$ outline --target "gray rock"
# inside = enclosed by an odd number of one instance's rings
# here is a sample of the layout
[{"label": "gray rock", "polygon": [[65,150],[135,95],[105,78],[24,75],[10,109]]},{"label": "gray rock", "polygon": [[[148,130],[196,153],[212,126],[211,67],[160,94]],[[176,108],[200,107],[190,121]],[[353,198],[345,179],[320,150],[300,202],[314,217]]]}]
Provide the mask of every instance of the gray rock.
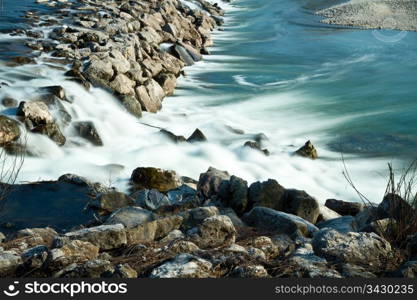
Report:
[{"label": "gray rock", "polygon": [[360,266],[354,265],[348,263],[342,265],[342,269],[341,273],[343,277],[348,278],[376,278],[378,277],[374,274],[368,271],[364,268]]},{"label": "gray rock", "polygon": [[60,128],[57,124],[53,123],[48,123],[50,124],[42,124],[37,126],[31,130],[34,133],[36,133],[48,136],[50,139],[60,146],[62,146],[65,144],[66,140],[65,136],[62,133]]},{"label": "gray rock", "polygon": [[72,240],[61,247],[50,250],[48,257],[48,269],[53,270],[61,270],[62,268],[71,264],[77,264],[85,262],[89,260],[97,258],[99,250],[99,248],[88,242],[77,240]]},{"label": "gray rock", "polygon": [[291,235],[298,231],[307,236],[310,236],[314,233],[318,231],[318,228],[309,222],[297,216],[264,207],[254,207],[250,212],[246,213],[243,217],[243,221],[251,226],[262,228],[262,229],[274,231],[276,233],[283,233]]},{"label": "gray rock", "polygon": [[199,181],[197,187],[197,191],[200,197],[202,197],[206,199],[210,199],[211,197],[215,196],[219,193],[220,187],[223,181],[228,180],[231,176],[225,171],[221,171],[212,167],[211,167],[204,173],[200,174]]},{"label": "gray rock", "polygon": [[292,189],[287,191],[286,189],[284,199],[283,210],[288,213],[296,215],[314,224],[317,220],[320,213],[320,210],[318,201],[309,195],[305,191],[301,191]]},{"label": "gray rock", "polygon": [[250,185],[248,195],[249,204],[249,208],[257,206],[261,206],[271,208],[277,210],[283,210],[284,204],[285,188],[280,185],[276,180],[270,179],[268,181],[262,182],[256,182]]},{"label": "gray rock", "polygon": [[110,216],[105,222],[104,224],[107,225],[123,224],[127,228],[132,228],[145,223],[150,222],[155,220],[155,215],[151,211],[144,209],[140,207],[135,207],[129,206],[131,207],[124,207],[117,210],[113,213]]},{"label": "gray rock", "polygon": [[180,215],[183,219],[182,229],[185,231],[196,226],[197,226],[203,222],[206,218],[218,215],[219,211],[217,207],[213,206],[208,206],[210,207],[200,207],[192,209],[190,209],[181,213],[180,214]]},{"label": "gray rock", "polygon": [[260,265],[248,265],[246,266],[239,266],[234,268],[231,273],[230,277],[237,278],[266,278],[268,277],[268,273],[264,266]]},{"label": "gray rock", "polygon": [[137,278],[138,276],[137,272],[132,268],[131,268],[129,264],[125,263],[126,264],[120,264],[116,265],[112,278]]},{"label": "gray rock", "polygon": [[48,108],[46,104],[40,101],[24,102],[23,100],[19,105],[17,112],[17,115],[23,117],[31,122],[35,126],[43,124],[53,123],[54,119]]},{"label": "gray rock", "polygon": [[378,208],[379,218],[389,218],[391,217],[395,219],[400,220],[406,216],[410,214],[410,212],[415,212],[414,208],[406,201],[398,195],[389,194],[384,197],[383,201],[379,204]]},{"label": "gray rock", "polygon": [[321,204],[319,204],[319,208],[320,212],[317,222],[326,221],[333,219],[335,219],[341,217],[341,215],[329,208]]},{"label": "gray rock", "polygon": [[229,217],[223,215],[217,216],[219,215],[205,218],[202,224],[197,227],[199,231],[192,235],[191,240],[201,248],[206,249],[206,248],[227,247],[231,245],[235,242],[236,236],[236,230],[234,227],[232,222]]},{"label": "gray rock", "polygon": [[188,136],[187,142],[191,143],[202,142],[206,142],[207,140],[206,136],[205,136],[201,130],[197,128],[192,134],[189,138]]},{"label": "gray rock", "polygon": [[139,191],[134,194],[135,200],[136,205],[151,210],[156,210],[161,207],[166,206],[168,206],[172,204],[168,197],[165,195],[154,189],[148,190],[150,189],[144,189]]},{"label": "gray rock", "polygon": [[325,205],[327,207],[343,216],[348,215],[356,216],[355,215],[364,210],[365,206],[363,203],[355,202],[349,202],[340,200],[332,199],[327,199]]},{"label": "gray rock", "polygon": [[108,214],[113,212],[120,208],[126,207],[127,206],[131,206],[135,203],[134,199],[123,193],[114,191],[112,192],[99,194],[97,198],[91,205],[97,207],[102,214]]},{"label": "gray rock", "polygon": [[152,270],[150,277],[153,278],[207,278],[211,277],[210,271],[211,273],[212,264],[208,261],[189,254],[180,254],[173,259]]},{"label": "gray rock", "polygon": [[13,251],[0,251],[0,274],[3,276],[13,276],[15,271],[22,262],[21,256],[16,253]]},{"label": "gray rock", "polygon": [[227,206],[230,206],[237,214],[241,215],[246,210],[248,203],[248,186],[246,181],[240,178],[233,175],[228,181],[224,181],[221,188],[220,197],[222,198],[222,202]]},{"label": "gray rock", "polygon": [[316,224],[317,227],[321,229],[324,228],[330,228],[335,230],[341,233],[355,232],[359,230],[358,229],[354,216],[344,216],[334,219],[333,219],[326,221],[321,222]]},{"label": "gray rock", "polygon": [[325,228],[314,235],[313,242],[314,251],[318,256],[323,257],[330,261],[337,262],[351,263],[372,268],[381,269],[392,254],[392,249],[390,244],[384,239],[373,233],[358,233],[350,232],[346,234],[343,234],[333,229]]},{"label": "gray rock", "polygon": [[181,186],[181,182],[178,176],[175,171],[158,169],[159,168],[145,167],[140,167],[135,169],[132,173],[130,181],[132,186],[135,190],[148,189],[155,189],[161,192],[167,192],[171,190],[175,189]]},{"label": "gray rock", "polygon": [[77,134],[81,137],[87,140],[96,146],[103,146],[103,142],[93,122],[87,121],[78,121],[80,122],[75,122],[74,121],[73,126]]},{"label": "gray rock", "polygon": [[166,243],[171,242],[175,240],[178,240],[186,238],[182,231],[176,229],[172,231],[166,236],[162,239],[161,238],[161,242]]},{"label": "gray rock", "polygon": [[191,199],[195,199],[197,194],[196,190],[186,185],[182,185],[176,189],[168,191],[167,194],[168,199],[171,204],[179,204],[184,203],[190,200]]}]

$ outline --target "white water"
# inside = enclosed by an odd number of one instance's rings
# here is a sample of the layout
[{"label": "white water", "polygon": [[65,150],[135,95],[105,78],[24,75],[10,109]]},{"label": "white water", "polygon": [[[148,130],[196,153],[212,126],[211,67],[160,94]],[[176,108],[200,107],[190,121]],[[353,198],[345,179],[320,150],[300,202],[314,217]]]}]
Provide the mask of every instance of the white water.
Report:
[{"label": "white water", "polygon": [[[343,167],[339,154],[327,150],[324,145],[327,137],[320,132],[346,119],[333,119],[324,115],[306,113],[304,107],[316,99],[312,96],[304,93],[288,92],[273,93],[239,101],[230,101],[232,95],[220,95],[212,92],[218,87],[229,83],[209,84],[198,79],[203,73],[239,72],[239,67],[234,61],[242,63],[249,58],[215,54],[221,47],[211,49],[214,55],[206,57],[205,61],[186,69],[187,77],[179,79],[176,95],[165,99],[162,110],[156,114],[145,114],[140,120],[127,113],[113,96],[103,90],[94,87],[89,93],[79,85],[64,79],[62,72],[40,65],[34,66],[30,65],[14,68],[1,67],[0,81],[7,82],[12,86],[0,89],[0,96],[9,95],[21,101],[31,99],[37,87],[51,85],[62,85],[75,103],[65,105],[75,121],[80,120],[93,121],[104,143],[104,147],[95,147],[85,143],[80,147],[71,143],[82,141],[71,133],[70,127],[63,131],[68,143],[60,148],[44,136],[28,134],[28,147],[41,157],[27,157],[18,178],[19,182],[56,179],[62,174],[73,173],[124,189],[133,169],[140,166],[151,166],[175,170],[181,175],[196,178],[210,166],[225,170],[251,182],[273,178],[286,187],[303,189],[321,201],[330,198],[357,200],[357,196],[342,175]],[[385,177],[381,170],[385,170],[386,160],[353,158],[345,156],[349,171],[359,190],[373,201],[380,202],[384,191]],[[196,128],[200,128],[208,138],[209,143],[191,144],[174,144],[159,134],[159,130],[143,124],[165,128],[179,135],[189,136]],[[314,161],[294,156],[290,154],[310,138],[317,147],[321,159]],[[263,144],[272,154],[268,157],[256,151],[241,147],[245,141],[250,140],[253,135],[262,132],[270,139]],[[242,39],[229,31],[218,32],[214,36],[215,41]],[[237,74],[234,78],[241,86],[256,85],[247,81],[244,76]],[[13,74],[28,74],[36,77],[31,80],[13,79]],[[226,126],[244,130],[246,135],[234,134]],[[123,170],[112,168],[113,164],[126,166]],[[226,18],[226,24],[233,24],[233,17]],[[276,82],[270,85],[287,84]]]}]

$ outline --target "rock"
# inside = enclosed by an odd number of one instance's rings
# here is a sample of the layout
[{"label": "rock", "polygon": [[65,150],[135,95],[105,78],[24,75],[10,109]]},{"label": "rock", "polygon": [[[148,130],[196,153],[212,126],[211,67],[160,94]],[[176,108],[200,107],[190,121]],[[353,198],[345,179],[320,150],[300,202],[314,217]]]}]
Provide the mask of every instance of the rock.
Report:
[{"label": "rock", "polygon": [[31,121],[34,126],[44,124],[53,123],[53,118],[46,104],[40,101],[27,102],[21,101],[17,111],[17,115],[25,118],[26,119]]},{"label": "rock", "polygon": [[319,204],[317,200],[313,198],[304,191],[302,191],[291,189],[293,190],[286,190],[284,198],[283,211],[292,214],[296,215],[314,224],[317,220],[320,213]]},{"label": "rock", "polygon": [[60,248],[56,248],[51,250],[49,254],[48,261],[48,268],[55,270],[59,270],[68,265],[75,263],[82,263],[92,259],[94,259],[98,256],[99,248],[88,242],[77,240],[73,240],[66,244]]},{"label": "rock", "polygon": [[243,217],[243,221],[250,226],[258,227],[263,229],[272,231],[276,233],[283,233],[291,235],[299,231],[307,236],[312,236],[312,234],[318,231],[318,228],[309,222],[297,216],[274,210],[269,208],[263,207],[254,207],[250,212],[246,213]]},{"label": "rock", "polygon": [[377,276],[376,275],[372,273],[367,271],[365,268],[347,263],[342,265],[342,269],[341,273],[344,278],[377,278]]},{"label": "rock", "polygon": [[155,216],[152,212],[147,210],[140,207],[135,207],[129,206],[127,207],[123,207],[117,210],[113,213],[110,216],[105,222],[104,224],[107,225],[123,224],[127,228],[132,228],[148,222],[155,221]]},{"label": "rock", "polygon": [[139,167],[133,171],[130,181],[132,185],[135,190],[146,189],[155,189],[161,192],[166,192],[170,190],[178,188],[181,184],[180,180],[177,175],[175,171],[169,171],[156,168],[148,167]]},{"label": "rock", "polygon": [[197,245],[189,241],[176,241],[172,243],[171,243],[166,250],[167,251],[172,254],[175,255],[183,253],[193,253],[199,251],[200,249]]},{"label": "rock", "polygon": [[135,82],[129,79],[126,75],[122,74],[118,74],[114,79],[115,80],[111,81],[109,85],[113,90],[122,95],[131,95],[135,93],[134,91],[135,83]]},{"label": "rock", "polygon": [[162,243],[166,243],[171,242],[175,240],[185,239],[185,235],[180,230],[176,229],[172,231],[166,236],[162,239],[161,240]]},{"label": "rock", "polygon": [[86,69],[84,73],[87,78],[93,83],[99,83],[104,81],[108,82],[112,78],[114,74],[113,67],[111,61],[107,60],[101,60],[95,59],[91,61],[90,62]]},{"label": "rock", "polygon": [[407,248],[408,256],[411,257],[416,257],[417,259],[417,233],[415,234],[409,238],[409,240],[407,244]]},{"label": "rock", "polygon": [[149,112],[155,113],[162,108],[162,100],[165,96],[165,92],[159,84],[154,79],[150,79],[144,85],[140,86],[135,89],[136,95],[142,107],[142,110]]},{"label": "rock", "polygon": [[160,133],[163,135],[172,141],[172,142],[177,143],[185,142],[186,140],[187,139],[183,136],[180,136],[176,135],[168,130],[162,129],[161,128]]},{"label": "rock", "polygon": [[392,254],[392,249],[390,244],[384,239],[373,233],[362,233],[350,232],[346,234],[343,234],[333,229],[325,228],[315,234],[312,240],[314,251],[318,256],[323,257],[330,261],[355,264],[369,267],[369,269],[383,269],[385,264]]},{"label": "rock", "polygon": [[320,213],[318,217],[317,222],[326,221],[333,219],[335,219],[341,217],[341,215],[329,208],[321,204],[319,204],[319,207]]},{"label": "rock", "polygon": [[358,230],[355,218],[352,216],[344,216],[334,219],[333,219],[326,221],[321,222],[316,224],[317,227],[321,229],[326,228],[330,228],[335,230],[341,233],[345,233],[354,232],[358,231]]},{"label": "rock", "polygon": [[19,139],[21,133],[18,122],[5,116],[1,115],[0,116],[0,145],[3,145]]},{"label": "rock", "polygon": [[167,196],[168,198],[170,203],[175,204],[182,204],[194,199],[197,199],[196,194],[197,194],[196,190],[184,184],[178,188],[167,192]]},{"label": "rock", "polygon": [[200,142],[206,142],[207,140],[206,136],[204,135],[202,131],[197,128],[187,140],[187,142],[191,143]]},{"label": "rock", "polygon": [[164,206],[168,206],[172,204],[168,197],[157,190],[153,189],[149,190],[150,189],[143,189],[133,194],[135,195],[135,202],[138,206],[151,210],[156,210]]},{"label": "rock", "polygon": [[387,235],[394,234],[396,229],[397,223],[396,219],[390,218],[384,218],[386,219],[382,219],[374,221],[366,225],[358,230],[358,231],[367,232],[373,232],[383,237]]},{"label": "rock", "polygon": [[266,236],[258,236],[251,241],[250,244],[258,249],[262,250],[268,260],[271,259],[275,259],[280,253],[282,249],[278,246],[272,240],[272,239]]},{"label": "rock", "polygon": [[18,101],[16,99],[9,97],[8,98],[7,96],[2,99],[2,105],[9,108],[12,107],[17,107],[18,105]]},{"label": "rock", "polygon": [[208,206],[210,207],[200,207],[192,209],[190,209],[184,212],[180,213],[180,215],[183,219],[182,229],[185,231],[189,229],[199,225],[200,224],[207,218],[218,215],[219,211],[217,207],[213,206]]},{"label": "rock", "polygon": [[240,215],[243,214],[247,207],[248,203],[248,186],[247,181],[233,175],[228,181],[223,181],[221,189],[219,195],[223,202],[226,206],[230,206],[236,213]]},{"label": "rock", "polygon": [[206,218],[201,225],[197,226],[198,230],[191,238],[194,243],[196,243],[200,248],[207,249],[205,248],[227,247],[234,243],[236,238],[236,231],[229,217],[222,215],[218,216],[214,216]]},{"label": "rock", "polygon": [[116,265],[112,278],[137,278],[138,276],[137,272],[133,269],[131,268],[129,264],[125,263],[126,264],[120,264]]},{"label": "rock", "polygon": [[104,225],[82,229],[77,231],[69,232],[64,235],[72,240],[77,240],[86,241],[100,248],[100,250],[109,250],[116,249],[122,246],[127,244],[126,233],[122,224],[118,224],[114,225]]},{"label": "rock", "polygon": [[6,236],[1,232],[0,233],[0,243],[2,243],[6,240]]},{"label": "rock", "polygon": [[264,278],[268,277],[268,274],[265,268],[261,265],[248,265],[246,266],[239,266],[234,268],[231,273],[230,277],[239,278]]},{"label": "rock", "polygon": [[179,216],[172,216],[170,217],[161,218],[150,222],[144,223],[138,226],[131,228],[126,229],[127,240],[129,245],[137,244],[147,242],[151,242],[165,237],[169,233],[174,230],[179,228],[183,222],[183,218]]},{"label": "rock", "polygon": [[270,152],[266,149],[262,149],[261,144],[259,142],[253,141],[247,141],[246,143],[245,141],[244,147],[250,148],[261,152],[265,155],[268,156],[270,155]]},{"label": "rock", "polygon": [[359,229],[365,228],[367,226],[371,223],[379,219],[380,220],[378,207],[366,207],[365,209],[356,215],[355,214],[355,219]]},{"label": "rock", "polygon": [[398,195],[391,194],[387,194],[379,205],[378,208],[379,218],[389,218],[391,217],[398,220],[404,219],[404,217],[410,215],[413,211],[415,215],[415,210],[408,202],[403,199]]},{"label": "rock", "polygon": [[14,57],[10,58],[10,62],[7,63],[7,65],[12,66],[18,66],[28,64],[36,64],[36,62],[33,58],[21,56],[17,56],[19,57]]},{"label": "rock", "polygon": [[317,159],[318,157],[317,151],[313,145],[310,141],[307,141],[304,146],[299,149],[296,152],[295,150],[295,154],[299,156],[313,159]]},{"label": "rock", "polygon": [[409,261],[403,264],[400,269],[395,272],[394,273],[395,277],[408,278],[417,278],[417,261],[413,260],[415,261]]},{"label": "rock", "polygon": [[109,261],[98,259],[94,259],[88,261],[81,265],[71,265],[59,271],[52,276],[55,278],[98,278],[107,277],[114,272],[114,268]]},{"label": "rock", "polygon": [[175,75],[174,74],[166,73],[161,73],[154,79],[157,81],[164,91],[166,96],[170,96],[173,95],[176,87],[176,81],[177,79]]},{"label": "rock", "polygon": [[246,248],[237,244],[233,244],[227,248],[224,249],[224,251],[235,253],[240,253],[247,254],[247,252]]},{"label": "rock", "polygon": [[17,231],[12,237],[14,238],[12,239],[18,239],[25,240],[25,242],[32,246],[44,244],[43,245],[49,246],[48,247],[52,245],[53,241],[58,235],[58,233],[53,229],[49,227],[44,227],[46,228],[28,228]]},{"label": "rock", "polygon": [[204,173],[200,174],[199,181],[197,187],[197,191],[199,196],[204,198],[209,199],[214,196],[215,196],[219,193],[220,187],[223,181],[230,179],[230,175],[225,171],[221,171],[212,167],[211,167]]},{"label": "rock", "polygon": [[235,211],[231,208],[225,207],[227,208],[221,208],[220,214],[228,216],[231,220],[234,226],[237,227],[245,227],[245,225],[243,221],[238,217]]},{"label": "rock", "polygon": [[86,178],[84,177],[73,174],[64,174],[58,178],[58,181],[61,182],[69,183],[77,186],[84,187],[88,188],[90,194],[92,194],[96,197],[100,194],[104,194],[113,192],[113,189],[107,187],[100,183],[95,182],[97,183],[92,182]]},{"label": "rock", "polygon": [[0,273],[2,276],[13,276],[15,271],[22,262],[21,256],[16,254],[14,251],[0,251]]},{"label": "rock", "polygon": [[65,136],[62,133],[58,125],[54,123],[49,123],[47,124],[43,124],[39,125],[32,129],[32,132],[48,136],[50,139],[60,146],[62,146],[65,144],[66,140]]},{"label": "rock", "polygon": [[46,261],[48,257],[48,247],[47,247],[43,245],[39,245],[34,247],[27,250],[21,255],[25,270],[29,270],[35,268],[41,268],[44,264]]},{"label": "rock", "polygon": [[131,206],[135,203],[134,199],[127,195],[119,192],[113,191],[114,192],[100,194],[94,202],[96,202],[96,205],[93,204],[93,206],[97,207],[102,214],[106,214],[111,213],[115,211],[120,208],[126,207],[127,206]]},{"label": "rock", "polygon": [[208,261],[189,254],[180,254],[173,259],[152,270],[150,277],[153,278],[207,278],[211,277],[210,272],[211,272],[212,264]]},{"label": "rock", "polygon": [[193,58],[185,48],[179,45],[175,45],[171,47],[170,52],[171,53],[176,57],[182,61],[188,66],[190,66],[194,64],[195,63]]},{"label": "rock", "polygon": [[249,208],[260,206],[271,208],[277,210],[283,210],[284,206],[285,192],[285,188],[280,185],[276,180],[270,179],[268,181],[262,182],[256,182],[250,185],[248,194]]},{"label": "rock", "polygon": [[49,93],[50,93],[55,96],[62,100],[67,100],[65,91],[63,87],[61,86],[45,86],[40,89],[43,90]]},{"label": "rock", "polygon": [[265,262],[266,260],[266,256],[264,252],[260,249],[253,247],[248,247],[247,252],[251,259],[256,261]]},{"label": "rock", "polygon": [[103,146],[103,143],[99,134],[98,133],[96,128],[93,122],[87,121],[78,121],[80,122],[75,122],[74,121],[73,126],[78,135],[92,143],[93,145],[98,146]]},{"label": "rock", "polygon": [[142,109],[140,104],[136,97],[131,95],[122,95],[124,96],[119,97],[119,99],[128,112],[129,112],[134,116],[135,116],[139,118],[142,116]]},{"label": "rock", "polygon": [[363,203],[355,202],[348,202],[340,200],[332,199],[327,199],[325,205],[327,207],[343,216],[348,215],[356,216],[359,212],[363,211],[364,207],[365,207]]}]

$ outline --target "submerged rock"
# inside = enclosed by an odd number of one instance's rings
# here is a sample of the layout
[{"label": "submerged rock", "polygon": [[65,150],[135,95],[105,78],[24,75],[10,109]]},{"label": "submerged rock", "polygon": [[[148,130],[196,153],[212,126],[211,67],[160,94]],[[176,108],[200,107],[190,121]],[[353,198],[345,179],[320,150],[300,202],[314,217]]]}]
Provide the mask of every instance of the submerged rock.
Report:
[{"label": "submerged rock", "polygon": [[20,129],[19,124],[18,122],[5,116],[1,115],[0,116],[0,145],[2,145],[15,141],[19,138],[21,133]]},{"label": "submerged rock", "polygon": [[65,136],[62,133],[58,125],[54,123],[51,123],[47,124],[43,124],[39,125],[32,129],[32,132],[42,134],[47,136],[57,144],[60,146],[62,146],[65,144],[66,140]]},{"label": "submerged rock", "polygon": [[317,159],[318,157],[317,151],[313,145],[310,141],[307,141],[304,146],[299,149],[296,151],[295,152],[296,155],[304,157],[313,159]]},{"label": "submerged rock", "polygon": [[247,141],[246,143],[245,141],[244,147],[250,148],[258,151],[262,152],[264,155],[269,156],[270,154],[269,150],[265,149],[262,149],[261,144],[259,142],[253,141]]},{"label": "submerged rock", "polygon": [[103,146],[103,143],[101,138],[97,131],[97,130],[93,122],[87,121],[78,121],[80,122],[75,122],[74,121],[73,126],[77,134],[81,137],[87,140],[96,146]]},{"label": "submerged rock", "polygon": [[198,142],[203,142],[207,141],[207,139],[205,135],[204,135],[202,131],[197,128],[192,134],[189,138],[188,136],[187,142],[193,143]]}]

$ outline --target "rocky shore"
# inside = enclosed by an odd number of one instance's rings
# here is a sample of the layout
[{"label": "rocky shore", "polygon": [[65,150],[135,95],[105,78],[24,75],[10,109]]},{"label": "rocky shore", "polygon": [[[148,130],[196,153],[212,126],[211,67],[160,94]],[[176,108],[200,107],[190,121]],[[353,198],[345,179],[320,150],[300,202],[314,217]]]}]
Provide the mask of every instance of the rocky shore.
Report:
[{"label": "rocky shore", "polygon": [[[387,195],[380,205],[367,205],[330,199],[323,205],[304,191],[284,188],[274,179],[249,185],[244,179],[213,168],[201,174],[198,181],[180,176],[173,171],[140,167],[132,172],[129,195],[69,173],[62,176],[56,181],[14,186],[10,191],[10,200],[25,198],[20,204],[11,201],[10,206],[15,206],[17,216],[16,223],[2,223],[2,229],[8,231],[7,235],[1,234],[0,255],[0,273],[2,277],[52,277],[183,278],[214,278],[227,277],[246,278],[295,277],[325,277],[329,278],[356,277],[370,278],[383,277],[400,277],[415,278],[417,271],[417,234],[409,237],[407,248],[397,249],[382,237],[381,229],[387,226],[394,208],[398,210],[404,207],[400,198]],[[47,196],[43,200],[46,210],[36,220],[43,227],[25,228],[24,214],[19,215],[27,203],[36,200],[39,207],[40,196]],[[50,206],[59,206],[60,211],[69,211],[73,219],[60,223],[60,218]],[[54,228],[45,225],[55,220]],[[38,215],[39,209],[30,212]]]}]

